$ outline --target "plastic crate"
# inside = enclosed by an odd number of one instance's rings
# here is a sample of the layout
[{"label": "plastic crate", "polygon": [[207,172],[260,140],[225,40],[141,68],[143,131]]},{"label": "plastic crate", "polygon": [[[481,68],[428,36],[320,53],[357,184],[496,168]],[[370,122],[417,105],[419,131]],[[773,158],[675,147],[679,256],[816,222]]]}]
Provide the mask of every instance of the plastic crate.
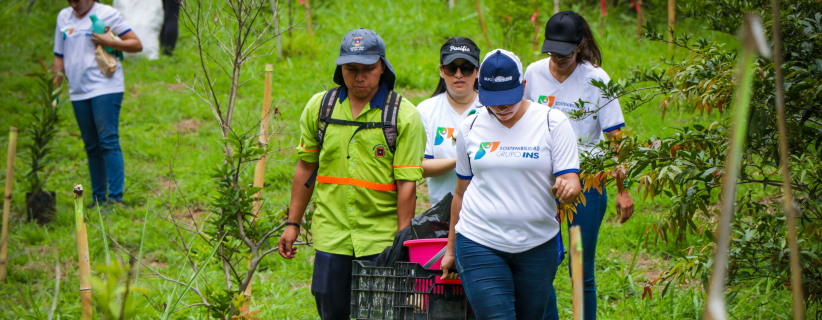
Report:
[{"label": "plastic crate", "polygon": [[376,267],[367,261],[354,261],[352,271],[351,319],[408,320],[476,320],[471,310],[464,291],[461,285],[453,284],[435,284],[435,277],[441,273],[437,270],[427,270],[417,263],[397,262],[393,268],[385,267]]}]

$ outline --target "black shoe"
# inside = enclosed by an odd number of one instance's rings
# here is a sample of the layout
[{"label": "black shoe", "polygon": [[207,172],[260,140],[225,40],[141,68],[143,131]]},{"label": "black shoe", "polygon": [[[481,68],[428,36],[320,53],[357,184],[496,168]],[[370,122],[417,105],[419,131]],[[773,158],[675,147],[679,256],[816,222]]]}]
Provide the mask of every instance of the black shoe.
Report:
[{"label": "black shoe", "polygon": [[98,205],[102,207],[103,207],[109,202],[106,200],[99,201],[97,200],[93,200],[91,204],[86,207],[86,209],[93,209],[97,207]]}]

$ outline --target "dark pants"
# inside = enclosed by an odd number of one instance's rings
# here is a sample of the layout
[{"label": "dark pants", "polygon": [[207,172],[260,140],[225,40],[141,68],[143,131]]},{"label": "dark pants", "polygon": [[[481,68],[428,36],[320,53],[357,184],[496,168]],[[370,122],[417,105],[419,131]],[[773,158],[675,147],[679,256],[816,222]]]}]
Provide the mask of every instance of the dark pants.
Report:
[{"label": "dark pants", "polygon": [[354,260],[367,260],[375,263],[378,255],[359,257],[328,253],[316,250],[312,280],[311,291],[315,298],[318,313],[322,320],[350,320],[351,296],[352,264]]},{"label": "dark pants", "polygon": [[160,34],[160,43],[164,54],[171,56],[176,44],[178,37],[178,24],[180,0],[163,0],[164,20]]},{"label": "dark pants", "polygon": [[72,101],[75,117],[82,135],[88,159],[89,172],[91,180],[93,200],[99,202],[104,202],[106,198],[106,192],[108,188],[108,196],[111,200],[122,201],[124,184],[124,165],[122,152],[120,147],[118,131],[120,110],[123,97],[123,92],[98,96],[85,100]]},{"label": "dark pants", "polygon": [[475,314],[479,320],[528,320],[541,319],[545,310],[550,286],[553,282],[558,266],[558,246],[556,237],[541,245],[521,253],[508,253],[489,248],[479,244],[457,233],[455,247],[456,266],[466,293]]},{"label": "dark pants", "polygon": [[[578,204],[576,207],[577,211],[570,226],[580,226],[580,233],[583,249],[583,277],[584,305],[583,312],[585,320],[592,320],[596,319],[597,302],[597,296],[595,278],[595,263],[596,247],[598,239],[598,235],[608,203],[607,193],[600,193],[594,188],[584,193],[587,205]],[[552,283],[550,289],[548,304],[543,320],[559,320],[555,291]],[[569,264],[569,275],[570,273],[570,262]]]}]

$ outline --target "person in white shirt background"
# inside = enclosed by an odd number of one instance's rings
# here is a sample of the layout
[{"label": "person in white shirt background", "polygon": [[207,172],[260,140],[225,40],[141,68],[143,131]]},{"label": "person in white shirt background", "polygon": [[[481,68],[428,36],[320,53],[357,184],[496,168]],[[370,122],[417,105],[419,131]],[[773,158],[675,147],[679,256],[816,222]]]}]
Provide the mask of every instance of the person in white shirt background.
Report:
[{"label": "person in white shirt background", "polygon": [[[591,84],[591,80],[600,80],[608,83],[611,79],[602,68],[602,55],[587,21],[574,11],[564,11],[556,14],[550,18],[545,27],[545,39],[542,51],[551,57],[533,63],[525,70],[526,89],[523,97],[567,113],[577,110],[574,102],[585,101],[584,107],[587,112],[594,112],[579,120],[571,120],[571,125],[580,141],[580,151],[592,152],[593,146],[603,139],[603,132],[611,138],[617,135],[625,124],[621,108],[617,100],[611,101],[603,96],[601,90]],[[583,250],[584,318],[588,320],[596,319],[596,289],[594,269],[595,256],[599,230],[607,207],[608,198],[605,190],[601,193],[595,189],[591,188],[584,193],[588,205],[576,204],[577,212],[569,226],[580,226]],[[634,205],[631,196],[624,186],[624,174],[615,170],[614,177],[616,181],[618,192],[615,202],[617,217],[622,224],[633,215]],[[544,320],[558,319],[555,293],[552,285]]]},{"label": "person in white shirt background", "polygon": [[455,265],[469,301],[478,319],[541,319],[547,307],[549,291],[558,267],[558,243],[559,223],[555,218],[557,211],[557,199],[565,203],[573,202],[580,194],[579,159],[576,136],[566,115],[523,98],[524,85],[520,60],[513,53],[497,48],[486,55],[479,69],[479,100],[485,107],[464,120],[457,131],[456,154],[456,173],[458,178],[452,203],[450,232],[445,254],[441,264],[444,279],[455,278],[448,270]]},{"label": "person in white shirt background", "polygon": [[431,207],[438,203],[449,193],[453,193],[458,179],[455,172],[456,162],[456,150],[454,136],[459,125],[468,115],[472,109],[481,107],[477,93],[478,85],[477,80],[480,50],[471,39],[463,37],[454,37],[447,40],[440,50],[440,79],[436,89],[430,98],[420,103],[417,108],[421,115],[427,137],[424,159],[422,163],[423,175],[427,180],[430,203]]},{"label": "person in white shirt background", "polygon": [[[65,8],[58,13],[54,42],[54,60],[55,84],[60,85],[64,74],[68,83],[71,102],[87,153],[93,199],[92,205],[102,204],[111,201],[122,205],[124,182],[124,163],[119,141],[119,114],[124,92],[124,76],[121,64],[118,60],[115,73],[110,77],[105,76],[97,65],[95,54],[96,44],[125,52],[133,53],[142,51],[142,44],[136,35],[129,27],[120,12],[110,6],[90,0],[68,0],[69,7]],[[92,32],[92,22],[90,17],[93,13],[102,20],[112,33],[120,38],[118,42],[109,34],[96,34]]]}]

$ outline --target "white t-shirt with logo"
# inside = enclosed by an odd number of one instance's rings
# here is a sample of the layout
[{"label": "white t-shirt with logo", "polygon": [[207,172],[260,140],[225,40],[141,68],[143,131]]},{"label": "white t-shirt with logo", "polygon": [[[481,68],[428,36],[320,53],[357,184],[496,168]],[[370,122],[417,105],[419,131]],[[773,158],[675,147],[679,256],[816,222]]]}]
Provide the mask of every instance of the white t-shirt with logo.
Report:
[{"label": "white t-shirt with logo", "polygon": [[[420,103],[417,108],[421,116],[427,137],[424,158],[429,159],[453,159],[457,157],[455,142],[453,138],[460,123],[465,119],[472,109],[481,107],[478,96],[471,107],[460,115],[451,106],[446,93],[442,93]],[[452,170],[442,175],[427,178],[427,182],[431,207],[436,204],[447,194],[454,192],[457,180],[456,172]]]},{"label": "white t-shirt with logo", "polygon": [[580,120],[571,120],[572,127],[577,135],[582,141],[581,150],[590,151],[594,145],[604,138],[603,133],[625,126],[623,114],[618,99],[608,103],[609,99],[602,96],[601,90],[591,84],[592,79],[601,80],[607,83],[611,80],[605,71],[586,62],[577,66],[574,71],[563,83],[559,83],[552,75],[549,69],[550,57],[530,64],[525,71],[526,83],[524,97],[525,98],[567,113],[578,109],[574,103],[580,100],[587,102],[583,105],[587,111],[600,110]]},{"label": "white t-shirt with logo", "polygon": [[69,85],[70,99],[74,101],[87,99],[106,94],[124,92],[124,77],[122,67],[118,59],[115,74],[110,78],[105,76],[98,67],[95,56],[95,45],[92,41],[92,22],[90,17],[93,13],[107,25],[114,35],[121,36],[131,31],[120,12],[110,6],[95,2],[89,12],[80,20],[76,17],[71,7],[65,8],[59,12],[57,19],[54,42],[54,55],[64,59],[65,74]]},{"label": "white t-shirt with logo", "polygon": [[[556,219],[557,206],[551,191],[557,176],[573,172],[579,173],[579,157],[576,137],[565,113],[532,102],[522,118],[510,129],[503,125],[485,109],[465,119],[460,126],[456,147],[458,153],[456,171],[459,178],[471,181],[464,195],[459,220],[455,228],[457,232],[482,245],[505,252],[516,253],[527,251],[554,238],[561,227]],[[550,111],[550,133],[548,115]]]}]

